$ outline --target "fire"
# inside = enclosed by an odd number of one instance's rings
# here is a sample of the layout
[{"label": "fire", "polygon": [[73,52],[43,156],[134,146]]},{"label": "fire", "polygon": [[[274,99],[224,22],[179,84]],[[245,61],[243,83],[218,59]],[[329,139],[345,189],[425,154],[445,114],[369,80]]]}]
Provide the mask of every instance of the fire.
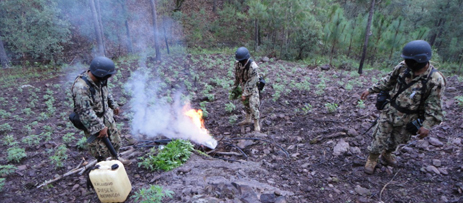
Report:
[{"label": "fire", "polygon": [[191,109],[187,111],[186,110],[185,115],[186,115],[191,118],[191,119],[193,122],[198,128],[206,130],[204,123],[204,119],[203,121],[202,116],[203,114],[201,109],[195,110],[196,109]]},{"label": "fire", "polygon": [[209,133],[204,124],[204,120],[202,119],[203,115],[203,114],[202,110],[198,109],[199,110],[191,109],[189,108],[189,104],[184,107],[184,115],[188,116],[192,122],[200,131],[200,133],[196,134],[195,140],[200,141],[199,144],[201,144],[210,148],[211,149],[215,149],[218,143]]}]

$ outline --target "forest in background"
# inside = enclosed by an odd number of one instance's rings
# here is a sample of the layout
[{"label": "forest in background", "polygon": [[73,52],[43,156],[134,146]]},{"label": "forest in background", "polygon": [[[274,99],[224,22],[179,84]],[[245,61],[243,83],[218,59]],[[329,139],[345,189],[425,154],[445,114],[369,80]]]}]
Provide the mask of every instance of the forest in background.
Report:
[{"label": "forest in background", "polygon": [[419,39],[427,40],[432,46],[434,51],[433,60],[444,73],[462,73],[463,44],[462,40],[463,26],[459,21],[462,17],[463,0],[445,0],[441,1],[423,0],[293,0],[148,0],[144,1],[126,0],[107,1],[101,0],[73,1],[69,0],[0,0],[0,59],[3,67],[16,66],[26,67],[43,65],[52,66],[80,62],[88,62],[96,55],[105,55],[112,58],[133,54],[155,57],[160,61],[161,53],[166,54],[179,48],[190,51],[225,50],[231,53],[237,46],[246,46],[253,50],[253,55],[275,57],[287,60],[299,60],[309,65],[315,66],[329,64],[334,67],[357,68],[362,55],[369,16],[372,10],[368,44],[365,55],[366,66],[383,68],[395,65],[400,59],[401,48],[409,41]]}]

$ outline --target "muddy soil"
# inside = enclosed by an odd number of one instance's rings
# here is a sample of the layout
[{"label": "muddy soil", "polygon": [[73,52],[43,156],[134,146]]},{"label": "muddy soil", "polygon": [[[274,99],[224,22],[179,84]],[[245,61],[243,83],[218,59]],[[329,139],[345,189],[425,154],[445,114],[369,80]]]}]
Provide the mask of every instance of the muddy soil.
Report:
[{"label": "muddy soil", "polygon": [[[123,114],[116,117],[124,139],[124,150],[133,149],[132,164],[125,167],[133,187],[126,202],[134,202],[133,196],[138,191],[151,185],[159,185],[174,192],[173,198],[164,198],[163,202],[463,202],[463,165],[461,157],[463,130],[461,109],[455,97],[463,94],[461,83],[457,77],[447,77],[448,84],[444,99],[445,121],[432,129],[430,136],[422,140],[414,139],[407,145],[401,146],[396,151],[399,163],[397,167],[390,167],[381,162],[373,175],[366,175],[363,171],[367,147],[371,141],[372,130],[365,132],[380,113],[374,108],[375,95],[370,96],[363,104],[358,102],[362,91],[374,83],[385,73],[378,70],[368,70],[361,76],[355,73],[355,69],[332,67],[328,70],[275,59],[266,60],[256,57],[262,73],[266,75],[267,84],[262,94],[261,116],[262,133],[253,133],[253,126],[238,126],[235,122],[243,119],[243,106],[238,100],[229,101],[228,92],[233,78],[232,57],[224,55],[173,55],[164,57],[163,62],[156,62],[149,59],[145,62],[133,59],[122,59],[117,64],[121,74],[110,81],[113,95],[122,106]],[[17,168],[12,173],[3,176],[5,183],[0,194],[1,202],[99,202],[95,192],[86,188],[86,176],[77,174],[71,175],[37,189],[41,184],[73,169],[83,160],[90,162],[94,159],[88,152],[77,147],[77,142],[84,136],[68,122],[67,116],[72,110],[72,102],[68,95],[73,79],[79,71],[86,70],[84,65],[46,75],[42,78],[19,77],[13,82],[1,83],[1,126],[0,165],[12,164]],[[130,95],[124,90],[124,86],[131,74],[139,68],[141,63],[155,70],[167,84],[166,89],[184,89],[185,94],[190,95],[192,107],[206,110],[205,126],[219,142],[216,150],[205,149],[196,143],[196,149],[209,153],[208,157],[196,153],[182,166],[171,171],[151,171],[138,167],[139,159],[150,147],[142,147],[143,142],[130,132]],[[24,149],[27,156],[18,162],[9,160],[9,149],[15,146]],[[66,147],[66,158],[60,166],[50,159],[62,144]],[[26,142],[32,135],[37,135],[38,143]],[[227,109],[225,104],[234,104],[234,109]],[[70,136],[74,138],[70,142],[62,138]],[[6,137],[14,137],[13,141],[7,141]],[[214,88],[205,92],[208,85]]]}]

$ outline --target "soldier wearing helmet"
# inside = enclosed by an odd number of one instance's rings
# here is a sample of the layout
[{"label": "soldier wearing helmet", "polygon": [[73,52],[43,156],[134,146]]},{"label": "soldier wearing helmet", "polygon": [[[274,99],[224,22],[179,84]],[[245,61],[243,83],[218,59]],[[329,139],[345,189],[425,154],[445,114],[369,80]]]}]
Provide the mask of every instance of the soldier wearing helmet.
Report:
[{"label": "soldier wearing helmet", "polygon": [[234,85],[236,89],[239,85],[242,90],[241,100],[244,105],[246,114],[244,120],[238,124],[243,125],[250,124],[254,123],[254,131],[259,132],[261,130],[259,121],[260,115],[259,111],[260,105],[259,91],[257,86],[257,82],[259,81],[258,65],[252,60],[248,49],[244,47],[241,47],[236,50],[235,57],[236,60],[235,65],[235,81]]},{"label": "soldier wearing helmet", "polygon": [[[112,75],[116,73],[115,65],[111,59],[104,57],[95,57],[92,61],[89,69],[77,76],[71,89],[74,102],[74,110],[79,116],[81,122],[85,128],[84,133],[88,139],[91,135],[95,135],[99,138],[108,137],[117,153],[118,153],[121,146],[121,134],[117,128],[113,115],[118,115],[120,111],[118,105],[113,98],[107,87],[107,81]],[[96,139],[88,144],[88,148],[90,152],[98,161],[102,161],[111,156],[109,150],[101,139]],[[119,160],[125,164],[130,162],[119,157]]]},{"label": "soldier wearing helmet", "polygon": [[429,62],[432,56],[432,52],[431,47],[428,42],[421,40],[416,40],[408,43],[404,46],[401,57],[405,60],[397,65],[390,73],[385,76],[377,83],[362,93],[361,99],[365,100],[369,94],[374,93],[387,92],[391,95],[383,105],[376,105],[381,112],[373,134],[373,140],[371,144],[368,148],[369,154],[365,167],[365,173],[370,174],[374,173],[377,162],[380,156],[387,164],[392,166],[396,165],[396,160],[393,153],[398,145],[407,143],[413,135],[417,135],[421,139],[427,136],[433,126],[441,123],[443,119],[442,104],[442,95],[444,94],[446,82],[444,76]]}]

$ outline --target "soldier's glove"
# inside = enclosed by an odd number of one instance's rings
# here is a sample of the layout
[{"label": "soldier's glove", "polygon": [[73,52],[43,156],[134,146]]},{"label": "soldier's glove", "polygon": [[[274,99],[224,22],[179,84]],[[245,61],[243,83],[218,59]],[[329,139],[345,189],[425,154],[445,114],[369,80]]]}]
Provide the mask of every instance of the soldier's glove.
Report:
[{"label": "soldier's glove", "polygon": [[422,126],[422,120],[418,118],[419,119],[414,120],[410,122],[406,125],[406,130],[413,135],[416,135],[418,131]]}]

